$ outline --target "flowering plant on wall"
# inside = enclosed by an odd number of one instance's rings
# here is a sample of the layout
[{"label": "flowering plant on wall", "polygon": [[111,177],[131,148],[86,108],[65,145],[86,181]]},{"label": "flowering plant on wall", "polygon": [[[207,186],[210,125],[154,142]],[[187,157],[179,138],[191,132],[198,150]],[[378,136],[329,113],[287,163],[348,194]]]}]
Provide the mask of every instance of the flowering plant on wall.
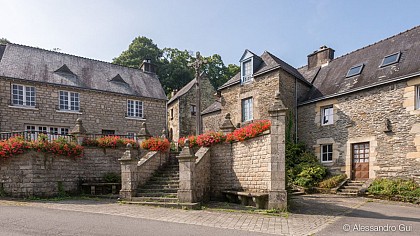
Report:
[{"label": "flowering plant on wall", "polygon": [[198,146],[201,146],[208,147],[218,143],[224,142],[226,138],[226,136],[221,132],[215,132],[211,131],[197,136],[197,142]]},{"label": "flowering plant on wall", "polygon": [[105,148],[110,148],[125,147],[129,142],[134,148],[138,148],[137,142],[135,140],[131,139],[124,138],[117,136],[106,136],[95,139],[84,138],[82,145],[85,146],[91,146],[96,147],[94,146]]},{"label": "flowering plant on wall", "polygon": [[271,122],[268,120],[258,120],[260,121],[255,121],[255,122],[241,128],[235,130],[227,135],[226,140],[228,142],[238,141],[242,141],[255,137],[260,134],[267,130],[269,130],[271,126]]},{"label": "flowering plant on wall", "polygon": [[170,147],[170,143],[168,139],[164,139],[156,137],[157,138],[153,137],[146,140],[141,143],[141,148],[152,151],[166,152],[168,151]]},{"label": "flowering plant on wall", "polygon": [[9,158],[23,153],[26,151],[33,150],[39,152],[50,153],[56,155],[66,156],[71,157],[81,157],[83,153],[83,147],[72,142],[70,142],[64,138],[59,138],[53,141],[48,141],[46,134],[44,138],[44,135],[40,134],[37,141],[27,141],[21,136],[16,136],[9,139],[0,141],[0,158]]},{"label": "flowering plant on wall", "polygon": [[196,146],[198,145],[197,142],[197,137],[193,135],[188,136],[187,138],[183,137],[178,140],[178,143],[180,147],[184,147],[185,143],[185,140],[188,139],[190,143],[190,145],[189,145],[191,148]]}]

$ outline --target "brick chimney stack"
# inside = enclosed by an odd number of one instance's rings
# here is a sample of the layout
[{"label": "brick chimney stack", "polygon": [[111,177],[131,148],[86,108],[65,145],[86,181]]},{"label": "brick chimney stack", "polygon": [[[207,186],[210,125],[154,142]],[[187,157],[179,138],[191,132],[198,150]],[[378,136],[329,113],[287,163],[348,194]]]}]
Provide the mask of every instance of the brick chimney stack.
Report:
[{"label": "brick chimney stack", "polygon": [[321,66],[325,64],[327,64],[334,59],[334,54],[335,50],[324,45],[325,46],[321,46],[320,49],[308,55],[308,69],[315,68],[313,67]]},{"label": "brick chimney stack", "polygon": [[141,63],[140,68],[143,72],[148,73],[156,74],[156,65],[152,63],[150,59],[146,59]]}]

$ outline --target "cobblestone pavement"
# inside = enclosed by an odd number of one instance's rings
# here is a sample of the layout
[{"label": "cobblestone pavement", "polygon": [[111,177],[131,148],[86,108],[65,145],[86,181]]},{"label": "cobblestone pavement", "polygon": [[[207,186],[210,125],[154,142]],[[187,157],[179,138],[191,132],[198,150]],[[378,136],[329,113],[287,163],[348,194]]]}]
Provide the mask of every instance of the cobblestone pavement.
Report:
[{"label": "cobblestone pavement", "polygon": [[114,215],[155,220],[162,221],[231,229],[265,233],[280,235],[310,235],[320,231],[346,214],[366,203],[368,199],[362,198],[351,198],[334,195],[316,194],[314,195],[298,196],[293,198],[291,204],[290,213],[280,216],[275,216],[229,211],[207,209],[203,210],[183,210],[133,205],[121,204],[109,201],[79,200],[71,200],[52,202],[53,201],[42,202],[34,201],[26,202],[6,200],[0,200],[0,205],[20,205],[45,208],[102,214]]}]

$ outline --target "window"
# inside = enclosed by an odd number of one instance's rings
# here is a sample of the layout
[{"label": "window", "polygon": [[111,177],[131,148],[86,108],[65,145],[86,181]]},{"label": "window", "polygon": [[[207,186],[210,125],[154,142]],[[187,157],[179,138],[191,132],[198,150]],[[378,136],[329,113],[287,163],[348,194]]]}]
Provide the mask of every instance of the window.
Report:
[{"label": "window", "polygon": [[242,83],[245,83],[251,81],[252,77],[252,60],[248,60],[242,63]]},{"label": "window", "polygon": [[135,100],[127,100],[127,116],[130,117],[143,118],[143,102]]},{"label": "window", "polygon": [[399,52],[397,53],[396,53],[389,55],[385,57],[384,58],[380,66],[381,67],[385,67],[385,66],[393,64],[398,62],[400,58],[401,53]]},{"label": "window", "polygon": [[79,111],[80,109],[80,104],[79,93],[73,92],[64,91],[60,91],[59,94],[59,108],[60,110],[75,111]]},{"label": "window", "polygon": [[170,118],[172,121],[174,117],[174,113],[173,109],[174,108],[170,109]]},{"label": "window", "polygon": [[420,85],[417,85],[415,91],[416,91],[415,96],[415,105],[416,109],[420,109]]},{"label": "window", "polygon": [[346,77],[350,77],[352,76],[359,75],[361,72],[364,66],[362,63],[361,65],[355,66],[350,69],[347,74]]},{"label": "window", "polygon": [[333,124],[333,107],[332,105],[330,106],[324,107],[321,109],[322,113],[322,117],[321,124],[324,125],[328,125]]},{"label": "window", "polygon": [[196,115],[196,105],[191,105],[190,107],[191,115],[194,116]]},{"label": "window", "polygon": [[12,87],[12,105],[19,106],[24,106],[35,107],[35,87],[19,85],[17,84],[13,84]]},{"label": "window", "polygon": [[332,154],[333,156],[332,149],[332,144],[328,144],[324,145],[321,145],[321,162],[332,162]]},{"label": "window", "polygon": [[104,135],[114,135],[115,134],[115,130],[104,130],[103,128],[102,133]]},{"label": "window", "polygon": [[242,99],[242,121],[249,121],[253,119],[253,100],[252,98]]},{"label": "window", "polygon": [[135,139],[136,137],[136,132],[127,132],[127,136],[130,138]]},{"label": "window", "polygon": [[69,127],[54,127],[48,126],[50,127],[45,126],[31,125],[26,125],[26,129],[30,134],[29,138],[32,140],[36,140],[38,139],[38,135],[42,133],[47,135],[48,140],[55,140],[64,135],[68,135],[69,131]]}]

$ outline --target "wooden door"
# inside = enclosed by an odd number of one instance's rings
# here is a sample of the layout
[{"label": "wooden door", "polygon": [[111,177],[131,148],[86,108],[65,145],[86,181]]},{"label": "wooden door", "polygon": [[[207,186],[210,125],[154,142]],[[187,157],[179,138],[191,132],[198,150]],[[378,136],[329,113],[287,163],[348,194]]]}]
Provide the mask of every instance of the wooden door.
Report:
[{"label": "wooden door", "polygon": [[365,143],[361,143],[353,144],[352,147],[352,179],[357,180],[364,180],[369,179],[369,143],[367,142]]}]

